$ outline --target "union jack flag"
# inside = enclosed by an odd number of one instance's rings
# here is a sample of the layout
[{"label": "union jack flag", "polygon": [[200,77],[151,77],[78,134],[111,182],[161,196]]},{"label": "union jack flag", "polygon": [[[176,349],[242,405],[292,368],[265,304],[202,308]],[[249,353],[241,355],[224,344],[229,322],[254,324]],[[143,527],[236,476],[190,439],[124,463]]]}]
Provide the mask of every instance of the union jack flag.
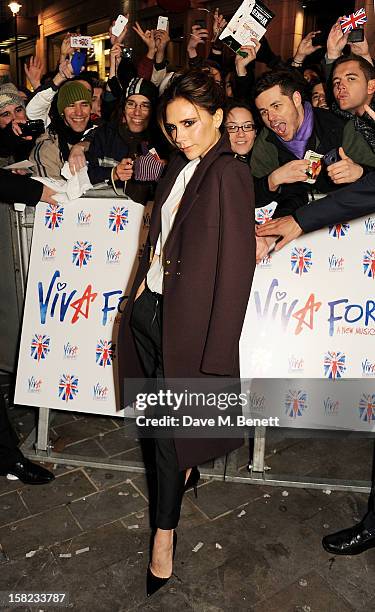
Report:
[{"label": "union jack flag", "polygon": [[50,350],[50,337],[46,335],[39,334],[35,334],[32,340],[31,345],[31,357],[32,357],[39,362],[41,359],[45,359]]},{"label": "union jack flag", "polygon": [[359,411],[360,419],[365,422],[371,423],[375,418],[375,394],[363,394],[359,404]]},{"label": "union jack flag", "polygon": [[285,411],[286,415],[295,418],[302,415],[304,411],[307,407],[307,392],[300,390],[289,390],[286,396],[285,401]]},{"label": "union jack flag", "polygon": [[299,247],[294,247],[291,254],[291,268],[293,272],[302,276],[303,273],[307,273],[312,265],[312,252],[310,249]]},{"label": "union jack flag", "polygon": [[340,23],[342,31],[345,34],[350,31],[361,26],[367,22],[367,17],[365,9],[363,7],[349,16],[345,16],[340,19]]},{"label": "union jack flag", "polygon": [[273,215],[274,211],[272,208],[262,207],[264,208],[259,208],[255,209],[255,219],[259,224],[263,224],[271,220]]},{"label": "union jack flag", "polygon": [[47,228],[53,230],[61,225],[63,220],[63,216],[64,208],[58,204],[49,204],[46,209],[45,216],[45,224]]},{"label": "union jack flag", "polygon": [[82,266],[86,266],[92,257],[92,244],[86,241],[82,242],[78,240],[73,247],[72,256],[72,262],[78,267],[82,268]]},{"label": "union jack flag", "polygon": [[344,353],[340,352],[332,352],[328,351],[324,358],[324,375],[328,378],[332,379],[336,379],[341,378],[346,370],[346,364],[345,366],[346,357]]},{"label": "union jack flag", "polygon": [[350,224],[339,224],[341,223],[332,226],[329,226],[329,234],[331,237],[336,238],[345,237],[348,233],[350,228]]},{"label": "union jack flag", "polygon": [[114,206],[111,210],[109,214],[109,229],[117,233],[123,230],[128,223],[128,209],[124,207],[116,207]]},{"label": "union jack flag", "polygon": [[375,250],[373,250],[367,249],[363,257],[363,268],[364,274],[370,278],[375,278]]},{"label": "union jack flag", "polygon": [[60,379],[59,386],[59,396],[62,400],[67,402],[74,399],[78,392],[78,378],[72,375],[63,374]]},{"label": "union jack flag", "polygon": [[114,352],[115,346],[112,341],[102,340],[100,339],[97,344],[96,349],[96,362],[100,366],[104,367],[104,369],[106,365],[112,365],[112,361],[114,356]]}]

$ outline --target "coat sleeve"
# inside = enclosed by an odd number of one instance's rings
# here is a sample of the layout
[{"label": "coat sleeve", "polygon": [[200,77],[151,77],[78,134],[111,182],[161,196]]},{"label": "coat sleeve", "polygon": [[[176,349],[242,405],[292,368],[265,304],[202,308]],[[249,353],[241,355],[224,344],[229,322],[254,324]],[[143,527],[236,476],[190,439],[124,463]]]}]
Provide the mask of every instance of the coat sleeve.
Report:
[{"label": "coat sleeve", "polygon": [[248,302],[255,265],[254,201],[252,178],[247,164],[233,158],[226,166],[221,178],[220,187],[220,226],[215,285],[210,321],[202,360],[201,369],[204,373],[216,375],[233,375],[238,354],[238,345]]},{"label": "coat sleeve", "polygon": [[343,223],[367,214],[371,214],[375,212],[375,172],[371,172],[356,182],[340,189],[319,200],[313,204],[306,205],[296,210],[294,216],[301,228],[305,233],[313,231],[329,225],[333,225],[337,223]]},{"label": "coat sleeve", "polygon": [[49,116],[49,112],[51,107],[52,102],[57,93],[58,92],[51,87],[49,87],[44,89],[40,89],[31,99],[28,103],[26,107],[26,113],[29,120],[43,120],[46,128],[49,125],[51,121]]}]

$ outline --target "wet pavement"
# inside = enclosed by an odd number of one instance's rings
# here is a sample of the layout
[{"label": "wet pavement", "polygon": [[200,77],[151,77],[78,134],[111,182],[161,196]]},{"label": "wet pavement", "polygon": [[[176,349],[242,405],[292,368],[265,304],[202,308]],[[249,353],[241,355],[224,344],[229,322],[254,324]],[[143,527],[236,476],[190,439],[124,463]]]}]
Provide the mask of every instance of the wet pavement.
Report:
[{"label": "wet pavement", "polygon": [[[165,587],[148,600],[145,593],[145,580],[149,551],[148,487],[144,473],[67,465],[47,464],[57,478],[46,486],[29,486],[0,477],[0,541],[3,551],[0,555],[0,591],[69,593],[70,609],[95,612],[152,611],[236,612],[240,610],[258,612],[375,612],[375,549],[354,557],[333,557],[321,548],[321,536],[357,522],[366,510],[367,495],[356,493],[202,480],[196,498],[191,490],[184,497],[173,576]],[[268,473],[365,480],[371,478],[372,440],[356,436],[310,437],[296,438],[288,429],[268,432],[266,462],[271,469]],[[123,420],[57,411],[50,432],[56,449],[77,456],[128,461],[141,459],[138,442],[127,437]],[[10,415],[22,439],[34,427],[35,411],[30,408],[10,409]],[[239,475],[247,475],[248,449],[245,445],[238,455]],[[24,604],[19,610],[58,610],[47,603],[31,608]]]}]

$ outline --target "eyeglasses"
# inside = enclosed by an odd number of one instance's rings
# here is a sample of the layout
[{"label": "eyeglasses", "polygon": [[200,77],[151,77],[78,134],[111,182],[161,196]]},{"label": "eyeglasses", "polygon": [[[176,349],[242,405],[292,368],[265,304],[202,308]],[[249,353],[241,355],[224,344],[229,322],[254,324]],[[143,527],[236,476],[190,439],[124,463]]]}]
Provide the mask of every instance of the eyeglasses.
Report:
[{"label": "eyeglasses", "polygon": [[241,125],[231,124],[227,124],[224,126],[230,134],[231,133],[236,133],[241,129],[245,132],[251,132],[256,130],[256,125],[250,122],[248,122]]},{"label": "eyeglasses", "polygon": [[125,107],[130,110],[132,110],[136,108],[140,108],[143,111],[147,111],[151,109],[151,104],[146,102],[142,102],[139,104],[133,101],[128,101],[125,103]]}]

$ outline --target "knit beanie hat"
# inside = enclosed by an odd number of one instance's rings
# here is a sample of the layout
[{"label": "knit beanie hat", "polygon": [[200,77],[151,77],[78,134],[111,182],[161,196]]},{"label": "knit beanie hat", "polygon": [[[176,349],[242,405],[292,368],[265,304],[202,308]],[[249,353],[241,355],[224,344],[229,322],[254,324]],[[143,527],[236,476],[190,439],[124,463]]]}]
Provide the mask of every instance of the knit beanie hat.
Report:
[{"label": "knit beanie hat", "polygon": [[67,106],[81,100],[86,100],[90,105],[92,102],[92,94],[85,86],[80,83],[76,81],[69,81],[64,83],[59,90],[57,100],[57,107],[59,115],[61,115]]},{"label": "knit beanie hat", "polygon": [[152,105],[156,104],[158,97],[158,90],[156,86],[152,83],[144,78],[137,77],[132,79],[126,89],[125,94],[125,99],[132,95],[142,95],[149,99]]},{"label": "knit beanie hat", "polygon": [[18,91],[15,85],[11,83],[6,83],[0,86],[0,110],[7,105],[12,104],[25,107],[24,100],[19,96]]}]

